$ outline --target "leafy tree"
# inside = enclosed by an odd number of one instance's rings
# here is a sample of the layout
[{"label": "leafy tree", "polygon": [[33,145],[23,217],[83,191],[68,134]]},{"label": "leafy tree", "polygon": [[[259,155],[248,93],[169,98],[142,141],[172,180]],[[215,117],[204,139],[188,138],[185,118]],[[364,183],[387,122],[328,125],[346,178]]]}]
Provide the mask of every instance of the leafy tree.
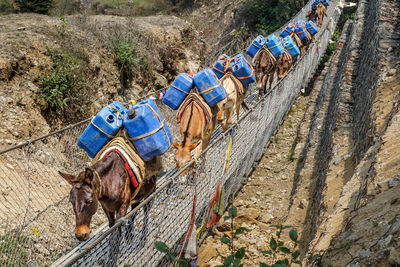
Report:
[{"label": "leafy tree", "polygon": [[249,20],[248,22],[250,27],[257,30],[261,31],[265,34],[273,32],[292,18],[304,5],[304,1],[290,0],[249,0],[247,7],[248,9],[247,11]]},{"label": "leafy tree", "polygon": [[14,12],[14,9],[12,4],[10,0],[0,0],[0,14],[6,14]]},{"label": "leafy tree", "polygon": [[42,14],[48,14],[49,11],[53,4],[53,0],[15,0],[15,2],[21,12],[30,12]]}]

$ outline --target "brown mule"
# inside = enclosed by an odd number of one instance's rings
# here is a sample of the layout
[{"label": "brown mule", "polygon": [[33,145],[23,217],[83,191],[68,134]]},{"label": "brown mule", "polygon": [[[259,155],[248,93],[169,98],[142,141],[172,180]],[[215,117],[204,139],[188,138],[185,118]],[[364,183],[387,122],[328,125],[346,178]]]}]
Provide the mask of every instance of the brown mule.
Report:
[{"label": "brown mule", "polygon": [[237,121],[239,120],[239,116],[240,106],[242,106],[247,109],[249,109],[244,101],[247,88],[244,88],[243,84],[230,72],[229,72],[222,77],[221,82],[227,93],[226,99],[218,103],[219,111],[217,117],[218,120],[221,124],[223,131],[226,131],[228,127],[232,126],[233,122],[233,117],[235,109],[236,111]]},{"label": "brown mule", "polygon": [[254,56],[253,61],[254,69],[256,78],[257,86],[259,90],[260,97],[266,93],[266,86],[269,79],[269,89],[271,89],[272,84],[275,71],[276,73],[277,59],[271,53],[264,48],[261,48],[259,52]]},{"label": "brown mule", "polygon": [[301,41],[300,39],[294,31],[291,35],[290,35],[293,40],[298,48],[299,48],[300,52],[300,56],[303,56],[305,53],[308,47],[312,40],[312,36],[307,32],[307,37],[306,41]]},{"label": "brown mule", "polygon": [[288,53],[287,49],[284,49],[284,53],[279,57],[279,61],[277,63],[277,73],[278,79],[282,79],[284,75],[288,72],[293,63],[293,59],[289,52]]},{"label": "brown mule", "polygon": [[[180,123],[180,132],[182,140],[179,144],[174,140],[173,145],[177,150],[175,156],[178,170],[180,170],[185,164],[191,160],[191,151],[197,148],[194,155],[195,157],[199,157],[201,153],[208,145],[216,123],[216,116],[218,107],[210,108],[197,94],[191,93],[188,97],[196,98],[183,108],[183,110],[179,109],[177,114],[182,113],[177,123]],[[209,123],[207,120],[204,108],[209,108]],[[187,102],[185,101],[182,105],[183,105]]]},{"label": "brown mule", "polygon": [[320,28],[322,26],[323,20],[326,15],[326,7],[321,3],[320,2],[317,6],[318,21],[317,26]]},{"label": "brown mule", "polygon": [[[92,216],[96,213],[99,201],[108,219],[110,228],[118,219],[126,215],[128,207],[131,201],[131,195],[134,189],[131,184],[128,172],[125,168],[125,162],[117,152],[110,152],[108,155],[83,171],[76,176],[59,172],[59,173],[72,187],[69,200],[72,204],[76,219],[76,228],[75,235],[80,240],[87,240],[90,235],[90,225]],[[155,190],[156,184],[156,177],[153,172],[151,177],[144,180],[142,185],[138,193],[134,199],[136,203],[131,207],[133,208],[137,205],[139,201],[151,194]],[[146,169],[161,170],[161,163],[160,158],[156,157],[146,163]]]}]

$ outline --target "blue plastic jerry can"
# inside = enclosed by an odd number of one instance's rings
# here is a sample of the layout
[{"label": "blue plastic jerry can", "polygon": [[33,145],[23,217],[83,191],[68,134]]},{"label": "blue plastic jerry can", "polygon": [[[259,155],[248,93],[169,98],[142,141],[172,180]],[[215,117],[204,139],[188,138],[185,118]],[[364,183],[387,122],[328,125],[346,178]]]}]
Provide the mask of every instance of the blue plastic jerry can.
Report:
[{"label": "blue plastic jerry can", "polygon": [[266,45],[269,50],[276,58],[282,54],[284,53],[284,49],[279,39],[273,34],[270,34],[266,39]]},{"label": "blue plastic jerry can", "polygon": [[214,63],[212,67],[212,70],[216,76],[220,79],[226,74],[230,67],[230,58],[225,54],[220,55],[218,58]]},{"label": "blue plastic jerry can", "polygon": [[318,33],[319,30],[317,26],[316,26],[311,20],[307,22],[306,27],[307,31],[313,36],[317,33]]},{"label": "blue plastic jerry can", "polygon": [[232,58],[231,65],[232,71],[233,73],[244,86],[246,86],[256,81],[255,75],[252,67],[242,54],[239,54]]},{"label": "blue plastic jerry can", "polygon": [[300,55],[300,51],[296,44],[295,44],[293,40],[290,36],[286,36],[288,37],[283,38],[283,44],[284,46],[288,51],[292,57],[293,58],[295,58]]},{"label": "blue plastic jerry can", "polygon": [[131,107],[125,115],[124,117],[123,124],[127,131],[130,140],[135,147],[138,153],[143,160],[147,161],[151,160],[154,156],[159,156],[166,152],[172,143],[173,141],[172,135],[164,119],[155,102],[150,98]]},{"label": "blue plastic jerry can", "polygon": [[99,151],[109,142],[123,125],[123,117],[127,111],[124,105],[117,101],[116,101],[105,107],[95,116],[87,127],[78,139],[77,145],[85,150],[91,158],[94,158]]},{"label": "blue plastic jerry can", "polygon": [[219,102],[226,98],[226,91],[212,70],[207,68],[197,74],[194,78],[194,82],[199,91],[200,95],[202,96],[209,106],[213,107]]},{"label": "blue plastic jerry can", "polygon": [[303,21],[298,21],[295,26],[295,31],[300,40],[302,40],[302,41],[306,39],[307,39],[308,35],[307,34],[305,25]]},{"label": "blue plastic jerry can", "polygon": [[178,109],[181,104],[186,97],[188,95],[194,84],[193,79],[189,74],[185,73],[180,73],[176,78],[169,88],[165,95],[163,99],[163,103],[164,103],[170,107],[175,110]]},{"label": "blue plastic jerry can", "polygon": [[251,44],[247,49],[246,52],[252,59],[257,53],[265,44],[265,37],[261,35],[259,35]]},{"label": "blue plastic jerry can", "polygon": [[280,37],[284,38],[288,36],[294,32],[294,24],[290,22],[283,30],[280,35]]}]

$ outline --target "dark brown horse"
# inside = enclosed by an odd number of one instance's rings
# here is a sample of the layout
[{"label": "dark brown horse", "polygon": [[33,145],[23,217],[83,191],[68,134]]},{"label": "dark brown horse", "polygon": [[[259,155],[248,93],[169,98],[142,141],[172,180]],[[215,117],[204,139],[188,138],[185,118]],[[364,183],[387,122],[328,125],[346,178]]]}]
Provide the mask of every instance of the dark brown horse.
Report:
[{"label": "dark brown horse", "polygon": [[[126,215],[128,207],[132,200],[131,196],[134,190],[129,177],[128,172],[125,168],[125,162],[117,152],[112,151],[105,157],[98,161],[93,165],[87,168],[76,176],[59,172],[59,173],[72,187],[70,194],[70,198],[76,218],[76,228],[75,235],[80,240],[87,240],[90,235],[90,225],[92,216],[96,213],[99,201],[108,219],[110,228],[118,219]],[[136,204],[131,205],[133,209],[140,200],[146,197],[155,190],[156,183],[156,171],[161,169],[161,162],[159,158],[155,156],[150,162],[146,162],[146,170],[149,169],[157,170],[154,172],[148,172],[148,179],[144,179],[143,183],[138,193],[134,199]]]},{"label": "dark brown horse", "polygon": [[277,61],[279,60],[279,56],[277,60],[269,51],[268,52],[265,48],[261,48],[260,50],[253,59],[253,62],[256,79],[258,89],[260,97],[266,93],[266,86],[269,79],[269,89],[271,89],[272,83],[274,78],[274,74],[276,71]]}]

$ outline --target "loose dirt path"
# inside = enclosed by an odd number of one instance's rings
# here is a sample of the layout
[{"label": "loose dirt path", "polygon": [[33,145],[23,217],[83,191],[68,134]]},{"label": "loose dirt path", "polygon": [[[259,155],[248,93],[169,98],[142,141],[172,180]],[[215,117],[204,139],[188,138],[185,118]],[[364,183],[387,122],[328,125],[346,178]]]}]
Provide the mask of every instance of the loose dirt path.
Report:
[{"label": "loose dirt path", "polygon": [[[238,217],[235,223],[235,228],[240,227],[246,227],[249,231],[242,235],[235,243],[235,248],[246,247],[246,255],[242,263],[246,266],[258,266],[260,261],[265,262],[268,260],[262,256],[261,250],[268,250],[268,245],[273,229],[268,225],[282,223],[286,220],[290,198],[290,191],[293,183],[293,179],[296,166],[294,146],[298,128],[303,118],[309,97],[300,96],[288,114],[286,119],[263,157],[249,179],[236,198],[233,204],[238,210]],[[223,236],[229,234],[229,227],[225,223],[218,227],[215,235],[207,238],[200,249],[199,266],[214,266],[222,264],[225,257],[230,254],[227,246],[217,239]]]}]

